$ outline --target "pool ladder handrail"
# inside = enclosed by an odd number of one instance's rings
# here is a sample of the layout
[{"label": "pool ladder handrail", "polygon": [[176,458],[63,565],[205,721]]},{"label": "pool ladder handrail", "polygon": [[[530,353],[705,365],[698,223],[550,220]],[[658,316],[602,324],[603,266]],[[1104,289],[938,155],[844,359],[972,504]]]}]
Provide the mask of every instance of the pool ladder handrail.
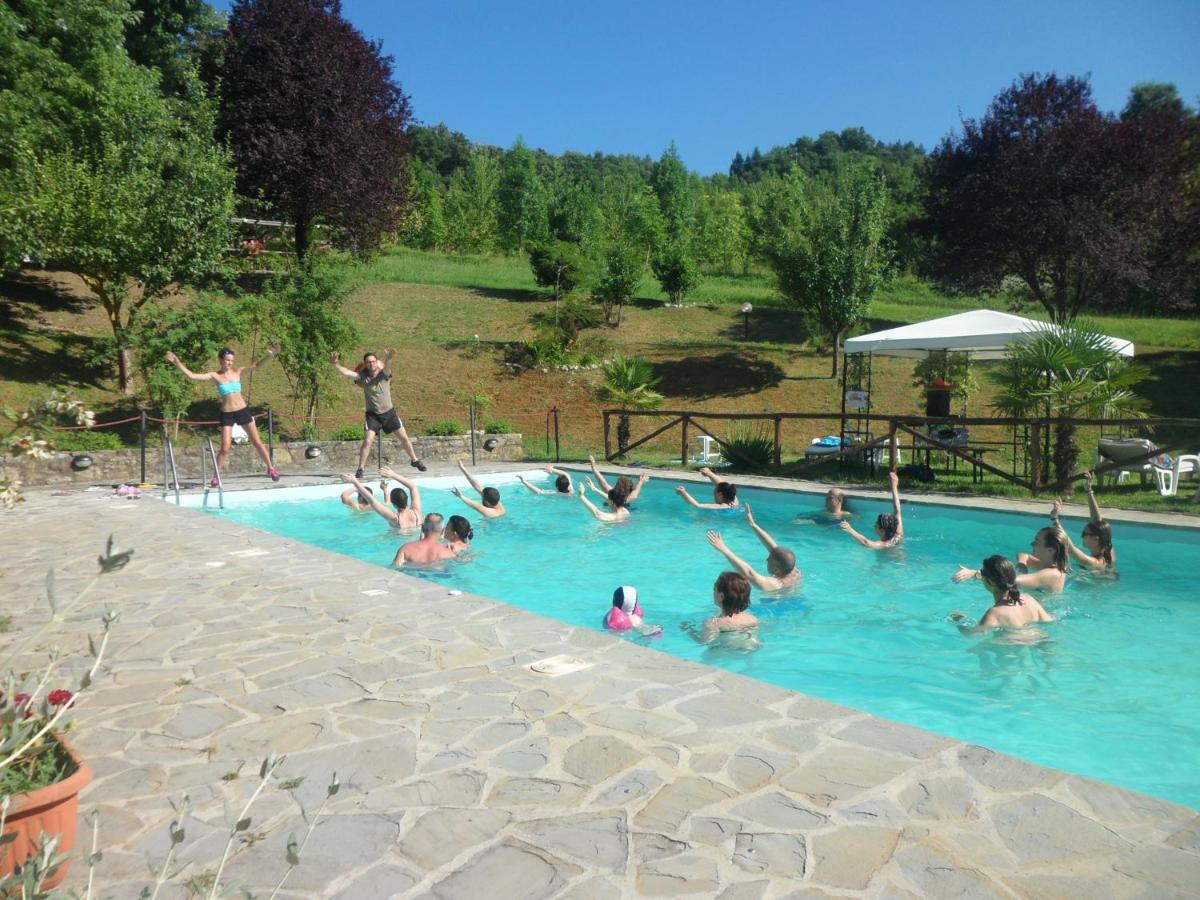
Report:
[{"label": "pool ladder handrail", "polygon": [[162,499],[166,500],[168,492],[173,487],[177,506],[181,505],[179,484],[173,444],[165,421],[162,425],[163,445],[163,466],[164,470]]},{"label": "pool ladder handrail", "polygon": [[211,491],[211,483],[207,473],[209,460],[211,459],[214,474],[217,484],[219,509],[224,509],[223,494],[223,482],[217,460],[212,438],[206,438],[206,448],[201,451],[202,463],[202,476],[204,492],[203,505],[207,508],[208,496]]}]

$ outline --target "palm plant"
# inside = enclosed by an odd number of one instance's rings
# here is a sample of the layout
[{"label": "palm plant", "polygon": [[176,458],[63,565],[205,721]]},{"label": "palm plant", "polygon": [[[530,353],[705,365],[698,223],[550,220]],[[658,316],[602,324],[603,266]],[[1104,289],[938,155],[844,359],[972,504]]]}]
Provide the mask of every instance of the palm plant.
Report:
[{"label": "palm plant", "polygon": [[[618,353],[603,365],[604,380],[598,388],[598,395],[602,401],[613,404],[623,410],[650,410],[658,408],[664,402],[664,396],[653,390],[660,380],[652,375],[652,366],[645,360],[632,357],[625,357]],[[619,417],[617,435],[620,455],[624,455],[629,445],[630,431],[630,416],[623,414]]]},{"label": "palm plant", "polygon": [[[1146,414],[1147,401],[1133,393],[1131,387],[1148,376],[1148,370],[1143,366],[1129,362],[1112,347],[1107,337],[1090,322],[1076,321],[1047,328],[1027,343],[1009,346],[1005,362],[1000,368],[989,373],[989,377],[1001,390],[992,405],[997,412],[1014,417],[1036,416],[1055,417],[1140,417]],[[1076,425],[1063,423],[1056,425],[1053,458],[1056,481],[1061,488],[1068,483],[1079,458]]]}]

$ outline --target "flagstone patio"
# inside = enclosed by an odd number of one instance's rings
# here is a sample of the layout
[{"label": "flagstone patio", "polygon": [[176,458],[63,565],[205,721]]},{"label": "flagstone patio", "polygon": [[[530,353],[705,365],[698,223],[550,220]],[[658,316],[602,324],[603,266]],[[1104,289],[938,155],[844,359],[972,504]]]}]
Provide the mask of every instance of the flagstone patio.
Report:
[{"label": "flagstone patio", "polygon": [[[276,783],[264,792],[225,872],[265,897],[284,873],[287,835],[305,831],[299,808],[315,810],[334,771],[342,783],[280,896],[492,898],[668,896],[773,897],[1194,897],[1200,885],[1200,818],[1194,810],[1058,771],[644,648],[597,631],[571,627],[487,598],[449,593],[444,587],[151,499],[130,501],[74,490],[31,492],[22,508],[0,514],[5,536],[0,595],[14,633],[46,619],[45,572],[54,565],[64,598],[91,576],[108,533],[136,553],[127,569],[104,577],[85,607],[53,636],[66,653],[80,654],[104,607],[120,610],[103,673],[79,710],[75,741],[96,771],[82,810],[99,810],[102,856],[95,873],[101,896],[134,897],[148,882],[147,857],[160,864],[168,848],[169,801],[188,793],[192,804],[175,884],[211,876],[226,842],[225,805],[237,808],[255,787],[260,760],[269,753],[288,754]],[[592,665],[558,677],[534,672],[529,664],[563,654]],[[76,860],[66,887],[82,888],[87,868]]]}]

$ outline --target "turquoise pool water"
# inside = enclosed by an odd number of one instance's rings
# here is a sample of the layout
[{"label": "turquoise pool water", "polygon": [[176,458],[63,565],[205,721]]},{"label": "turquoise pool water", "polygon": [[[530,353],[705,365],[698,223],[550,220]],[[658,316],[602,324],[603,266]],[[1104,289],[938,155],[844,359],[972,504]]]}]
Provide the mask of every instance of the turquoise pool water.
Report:
[{"label": "turquoise pool water", "polygon": [[[761,619],[762,649],[749,654],[698,645],[679,629],[679,623],[712,615],[711,583],[727,565],[705,540],[705,529],[718,528],[734,550],[762,571],[766,553],[738,513],[693,510],[677,498],[670,480],[655,478],[644,491],[628,524],[598,524],[573,497],[532,495],[506,475],[482,479],[501,488],[509,516],[483,521],[448,492],[452,479],[437,479],[424,489],[424,510],[467,514],[476,531],[472,560],[417,574],[458,589],[495,597],[571,624],[599,628],[617,584],[635,584],[650,622],[664,625],[664,636],[648,643],[658,649],[1057,767],[1200,808],[1200,605],[1195,586],[1200,558],[1200,531],[1119,523],[1115,528],[1122,576],[1117,581],[1073,577],[1065,593],[1044,601],[1060,622],[1046,627],[1048,639],[1030,646],[962,636],[946,619],[957,608],[977,620],[991,602],[978,581],[956,586],[949,580],[959,562],[974,566],[993,551],[1015,556],[1046,521],[1040,516],[917,504],[905,505],[906,546],[895,554],[865,550],[836,528],[804,518],[821,510],[821,496],[742,488],[761,525],[797,554],[805,579],[796,595],[777,599],[755,592],[752,609]],[[377,515],[350,513],[331,487],[227,495],[230,508],[217,515],[386,566],[401,541]],[[857,501],[859,530],[868,529],[884,502]],[[1084,520],[1065,520],[1076,540]],[[549,477],[537,472],[533,481],[549,487]]]}]

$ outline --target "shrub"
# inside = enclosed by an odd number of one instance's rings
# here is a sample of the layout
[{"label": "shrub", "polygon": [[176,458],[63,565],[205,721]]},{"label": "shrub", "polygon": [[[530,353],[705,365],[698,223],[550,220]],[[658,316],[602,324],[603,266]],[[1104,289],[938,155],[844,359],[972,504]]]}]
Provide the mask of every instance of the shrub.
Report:
[{"label": "shrub", "polygon": [[454,420],[431,421],[425,428],[425,434],[431,436],[455,436],[464,435],[466,431],[465,426]]},{"label": "shrub", "polygon": [[483,430],[487,434],[512,434],[514,430],[510,422],[503,420],[492,420],[485,423]]},{"label": "shrub", "polygon": [[765,470],[770,468],[774,461],[774,439],[769,429],[762,427],[742,426],[734,429],[726,440],[726,445],[723,449],[731,463],[739,467],[754,470]]},{"label": "shrub", "polygon": [[333,432],[330,437],[330,440],[337,441],[361,441],[364,437],[364,427],[361,423],[356,425],[342,426]]},{"label": "shrub", "polygon": [[114,432],[108,431],[79,430],[55,432],[52,440],[55,448],[62,451],[82,451],[115,450],[124,449],[125,445],[120,436]]}]

